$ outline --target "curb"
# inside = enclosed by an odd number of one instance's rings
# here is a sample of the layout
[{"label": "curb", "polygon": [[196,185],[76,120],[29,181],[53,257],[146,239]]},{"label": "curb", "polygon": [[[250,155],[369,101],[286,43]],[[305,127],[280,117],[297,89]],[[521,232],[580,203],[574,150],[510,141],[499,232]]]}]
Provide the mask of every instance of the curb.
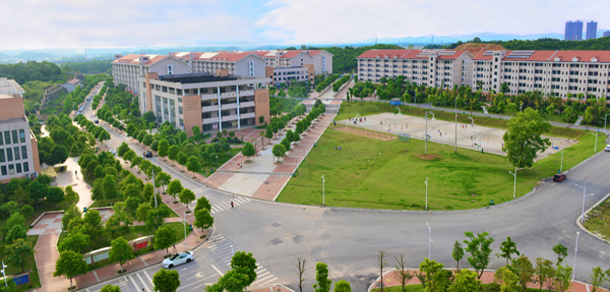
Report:
[{"label": "curb", "polygon": [[[590,231],[583,226],[581,222],[581,219],[583,216],[582,214],[576,218],[576,223],[580,229],[581,229],[590,235],[596,238],[609,244],[610,244],[610,240],[604,239]],[[585,216],[591,211],[606,200],[609,196],[610,198],[610,193],[609,193],[605,196],[595,204],[585,211],[584,215]]]}]

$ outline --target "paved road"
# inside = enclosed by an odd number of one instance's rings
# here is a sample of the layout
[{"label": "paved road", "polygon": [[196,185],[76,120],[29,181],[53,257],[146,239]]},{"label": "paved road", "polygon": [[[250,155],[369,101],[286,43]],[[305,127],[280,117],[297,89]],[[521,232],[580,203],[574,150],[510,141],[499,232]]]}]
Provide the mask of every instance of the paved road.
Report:
[{"label": "paved road", "polygon": [[[315,207],[254,200],[231,209],[225,208],[214,214],[217,234],[236,249],[252,252],[260,265],[258,285],[283,284],[295,289],[296,256],[307,259],[306,287],[312,287],[316,262],[327,262],[333,280],[342,278],[351,281],[353,291],[364,291],[375,278],[376,254],[382,249],[392,256],[402,253],[406,255],[410,267],[416,267],[428,254],[428,221],[432,231],[431,253],[433,258],[450,266],[456,265],[451,256],[453,241],[462,239],[465,231],[489,231],[496,239],[494,255],[502,240],[509,236],[517,243],[518,249],[534,262],[536,257],[553,258],[552,247],[560,242],[569,248],[568,264],[573,265],[575,236],[579,229],[575,222],[581,211],[582,190],[573,184],[586,185],[590,196],[585,200],[587,209],[610,191],[610,172],[606,171],[610,163],[610,154],[601,152],[593,159],[569,172],[567,181],[560,183],[544,182],[534,194],[520,200],[489,208],[466,211],[429,213],[413,211],[394,211]],[[226,264],[228,251],[226,244],[219,246],[216,240],[205,244],[195,252],[197,260],[193,263],[178,268],[182,276],[182,291],[202,290],[202,284],[215,282],[219,272],[224,273],[229,268]],[[588,282],[591,267],[600,266],[605,269],[610,259],[610,246],[582,231],[580,238],[576,279]],[[231,199],[228,195],[202,186],[183,176],[179,172],[152,159],[152,161],[175,178],[179,178],[185,187],[198,190],[198,196],[205,195],[218,210]],[[151,285],[148,280],[160,266],[156,265],[108,282],[121,283],[123,291],[141,292],[139,285]],[[112,134],[111,147],[118,147],[120,142],[130,140],[124,135],[118,135],[109,129]],[[498,268],[503,265],[503,261],[493,257],[490,268]],[[88,290],[97,291],[103,286],[99,285]],[[143,150],[130,145],[138,154]],[[464,259],[460,266],[468,266]]]}]

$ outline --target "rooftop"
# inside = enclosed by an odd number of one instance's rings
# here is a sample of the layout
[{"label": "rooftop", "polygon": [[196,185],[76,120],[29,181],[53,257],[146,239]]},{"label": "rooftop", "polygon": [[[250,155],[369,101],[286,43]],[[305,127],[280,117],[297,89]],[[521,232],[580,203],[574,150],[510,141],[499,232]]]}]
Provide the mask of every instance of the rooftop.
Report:
[{"label": "rooftop", "polygon": [[[566,51],[558,50],[507,50],[501,61],[516,61],[514,62],[525,61],[552,62],[585,62],[610,63],[610,51],[594,50],[564,50]],[[481,50],[472,60],[491,60],[494,51],[488,50],[489,51]]]},{"label": "rooftop", "polygon": [[142,57],[146,60],[143,65],[151,65],[164,59],[168,57],[167,55],[142,54],[129,54],[121,57],[111,62],[114,63],[128,64],[139,65],[140,63],[140,57]]},{"label": "rooftop", "polygon": [[421,50],[417,49],[373,49],[365,52],[356,58],[364,58],[368,59],[372,58],[405,59],[428,59],[430,55],[435,54],[439,60],[452,60],[457,58],[468,51],[464,50],[458,50],[456,51],[452,50],[436,49],[432,50],[428,49]]},{"label": "rooftop", "polygon": [[76,78],[73,79],[67,82],[69,84],[75,85],[81,82],[82,81]]},{"label": "rooftop", "polygon": [[228,81],[241,79],[236,76],[217,76],[206,74],[197,73],[193,74],[171,75],[159,76],[159,80],[164,81],[178,83],[186,84],[191,83],[202,83],[211,82]]},{"label": "rooftop", "polygon": [[4,78],[0,78],[0,95],[5,95],[22,94],[26,92],[23,89],[15,80],[9,79],[2,77]]}]

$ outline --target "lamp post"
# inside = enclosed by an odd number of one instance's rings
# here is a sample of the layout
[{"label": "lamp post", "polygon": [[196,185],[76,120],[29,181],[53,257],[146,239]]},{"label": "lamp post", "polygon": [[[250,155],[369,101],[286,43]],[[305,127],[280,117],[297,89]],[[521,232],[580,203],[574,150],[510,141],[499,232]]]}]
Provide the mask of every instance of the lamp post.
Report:
[{"label": "lamp post", "polygon": [[519,168],[515,167],[515,171],[514,173],[509,171],[508,172],[514,176],[514,186],[513,195],[513,199],[515,199],[516,195],[516,188],[517,172],[518,170],[522,170],[524,168]]},{"label": "lamp post", "polygon": [[610,114],[606,114],[604,118],[605,123],[604,124],[604,134],[606,134],[606,128],[607,120],[607,116],[610,115]]},{"label": "lamp post", "polygon": [[455,140],[454,153],[458,154],[457,153],[457,99],[458,97],[456,95],[455,102],[455,111],[454,109],[455,115]]},{"label": "lamp post", "polygon": [[185,251],[188,251],[187,240],[187,229],[186,225],[187,227],[186,216],[186,211],[184,211],[184,223],[183,221],[184,225],[185,239]]},{"label": "lamp post", "polygon": [[563,152],[564,148],[562,148],[561,155],[561,160],[560,169],[560,173],[562,173],[563,161]]},{"label": "lamp post", "polygon": [[599,130],[598,128],[595,136],[596,136],[595,144],[595,148],[594,153],[597,153],[597,143],[599,134]]},{"label": "lamp post", "polygon": [[425,208],[427,211],[427,205],[428,189],[428,179],[427,177],[425,182],[426,188],[426,197]]},{"label": "lamp post", "polygon": [[581,186],[577,184],[574,184],[578,187],[582,188],[583,190],[583,201],[582,206],[581,219],[581,223],[584,223],[584,212],[585,208],[586,190],[586,186]]},{"label": "lamp post", "polygon": [[325,178],[323,174],[322,177],[321,177],[323,181],[323,207],[325,204],[325,189],[324,191],[325,183]]},{"label": "lamp post", "polygon": [[573,283],[575,279],[576,267],[577,259],[578,245],[580,232],[576,232],[577,236],[576,238],[575,251],[575,256],[574,260],[573,271],[572,281]]},{"label": "lamp post", "polygon": [[1,272],[4,278],[5,282],[5,287],[7,287],[7,281],[6,279],[5,268],[8,266],[4,265],[3,260],[2,262],[2,268]]},{"label": "lamp post", "polygon": [[426,111],[425,119],[426,121],[425,125],[426,125],[425,135],[424,139],[425,137],[425,155],[427,155],[427,148],[428,132],[427,123],[428,119],[427,114],[428,116],[428,111]]},{"label": "lamp post", "polygon": [[431,229],[429,225],[429,223],[426,223],[427,226],[429,231],[429,255],[428,259],[431,260],[431,240],[432,242],[431,237]]}]

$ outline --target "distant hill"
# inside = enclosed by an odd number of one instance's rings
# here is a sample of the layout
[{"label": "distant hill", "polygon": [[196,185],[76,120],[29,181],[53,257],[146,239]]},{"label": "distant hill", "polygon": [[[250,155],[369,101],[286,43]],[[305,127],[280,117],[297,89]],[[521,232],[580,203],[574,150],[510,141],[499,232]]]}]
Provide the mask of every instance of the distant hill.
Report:
[{"label": "distant hill", "polygon": [[[508,50],[610,50],[610,37],[600,38],[591,40],[579,41],[566,41],[558,39],[545,38],[534,40],[522,40],[500,41],[480,41],[480,39],[474,39],[468,42],[482,45],[487,44],[492,44],[500,46]],[[454,49],[464,44],[461,41],[444,47]]]}]

